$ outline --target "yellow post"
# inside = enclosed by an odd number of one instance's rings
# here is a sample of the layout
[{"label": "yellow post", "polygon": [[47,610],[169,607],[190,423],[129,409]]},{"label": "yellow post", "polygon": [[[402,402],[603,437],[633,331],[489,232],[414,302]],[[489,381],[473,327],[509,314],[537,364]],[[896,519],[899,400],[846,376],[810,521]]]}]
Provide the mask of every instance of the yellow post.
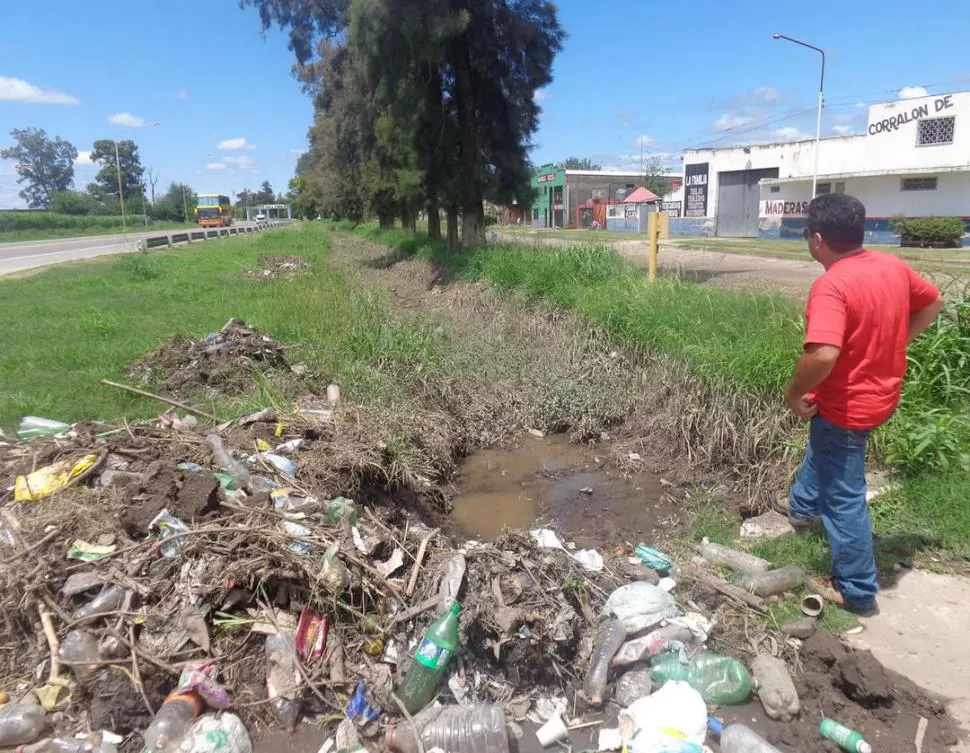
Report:
[{"label": "yellow post", "polygon": [[660,213],[654,211],[648,214],[648,282],[653,283],[656,279],[658,247],[658,242],[660,233],[661,225]]}]

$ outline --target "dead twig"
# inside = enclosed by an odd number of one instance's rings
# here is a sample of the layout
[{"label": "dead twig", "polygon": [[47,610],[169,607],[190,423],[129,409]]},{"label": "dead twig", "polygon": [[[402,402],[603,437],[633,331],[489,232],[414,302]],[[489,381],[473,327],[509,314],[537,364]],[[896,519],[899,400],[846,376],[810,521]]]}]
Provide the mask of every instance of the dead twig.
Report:
[{"label": "dead twig", "polygon": [[390,696],[393,701],[409,725],[415,737],[417,748],[417,753],[425,753],[425,749],[421,737],[421,731],[417,726],[413,718],[403,703],[396,694],[392,692]]},{"label": "dead twig", "polygon": [[49,646],[50,658],[50,669],[48,683],[55,684],[59,682],[60,668],[60,664],[58,656],[59,650],[59,641],[53,623],[51,613],[43,610],[38,605],[38,609],[45,637]]},{"label": "dead twig", "polygon": [[411,597],[415,589],[422,562],[431,539],[439,533],[440,529],[436,528],[431,531],[421,540],[405,593],[407,597]]},{"label": "dead twig", "polygon": [[220,419],[211,413],[194,408],[184,403],[168,398],[134,387],[111,381],[103,378],[100,382],[104,385],[130,392],[134,394],[161,402],[183,410],[191,414],[206,418],[214,422],[218,423]]}]

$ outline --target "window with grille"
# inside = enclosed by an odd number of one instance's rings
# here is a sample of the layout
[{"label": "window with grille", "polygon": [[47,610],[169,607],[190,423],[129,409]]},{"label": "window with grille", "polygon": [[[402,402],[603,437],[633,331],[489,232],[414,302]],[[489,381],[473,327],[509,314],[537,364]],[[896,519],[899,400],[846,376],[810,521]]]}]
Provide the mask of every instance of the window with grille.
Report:
[{"label": "window with grille", "polygon": [[829,181],[824,183],[818,183],[816,187],[816,196],[832,193],[832,185]]},{"label": "window with grille", "polygon": [[901,182],[901,191],[920,191],[937,190],[938,177],[932,177],[908,178],[903,178]]},{"label": "window with grille", "polygon": [[770,193],[780,193],[781,187],[776,185],[777,186],[771,186],[770,189]]},{"label": "window with grille", "polygon": [[925,119],[918,122],[918,139],[917,144],[920,146],[929,145],[952,144],[953,142],[955,127],[955,117],[946,117],[944,118]]},{"label": "window with grille", "polygon": [[845,181],[839,181],[835,183],[835,193],[840,194],[844,194],[845,192],[846,185]]}]

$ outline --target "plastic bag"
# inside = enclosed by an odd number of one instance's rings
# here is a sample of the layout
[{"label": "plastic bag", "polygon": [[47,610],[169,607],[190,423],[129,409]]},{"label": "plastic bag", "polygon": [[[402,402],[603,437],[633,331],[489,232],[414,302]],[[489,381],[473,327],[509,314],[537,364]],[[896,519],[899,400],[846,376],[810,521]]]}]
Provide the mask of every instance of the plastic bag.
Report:
[{"label": "plastic bag", "polygon": [[33,416],[26,416],[21,421],[17,433],[18,438],[23,441],[28,441],[35,438],[42,437],[54,436],[65,433],[71,429],[70,425],[59,421]]},{"label": "plastic bag", "polygon": [[16,476],[14,496],[16,501],[31,501],[40,499],[66,487],[91,468],[97,460],[97,454],[87,454],[76,460],[65,460],[44,467],[24,476]]},{"label": "plastic bag", "polygon": [[677,613],[677,606],[674,597],[659,587],[644,581],[636,581],[616,589],[609,597],[603,608],[603,613],[613,615],[619,619],[629,635],[651,627],[668,618],[674,617]]},{"label": "plastic bag", "polygon": [[230,712],[217,715],[211,714],[200,717],[193,725],[179,745],[178,753],[252,753],[253,749],[251,740],[245,727],[239,718]]},{"label": "plastic bag", "polygon": [[671,681],[651,695],[639,699],[619,714],[618,724],[624,744],[630,752],[637,751],[644,753],[669,749],[671,741],[680,740],[699,746],[704,744],[707,732],[707,706],[699,693],[684,682]]}]

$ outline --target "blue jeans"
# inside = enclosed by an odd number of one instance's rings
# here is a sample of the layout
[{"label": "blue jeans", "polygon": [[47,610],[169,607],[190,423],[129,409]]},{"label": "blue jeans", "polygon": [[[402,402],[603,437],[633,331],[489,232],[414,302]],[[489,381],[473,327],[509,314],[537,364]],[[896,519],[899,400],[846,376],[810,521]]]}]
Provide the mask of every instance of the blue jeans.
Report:
[{"label": "blue jeans", "polygon": [[864,610],[873,608],[878,587],[871,526],[866,501],[866,484],[864,470],[866,447],[870,432],[842,428],[816,414],[811,423],[809,444],[803,461],[790,492],[789,505],[791,517],[806,521],[821,516],[832,553],[832,573],[837,587],[848,606]]}]

